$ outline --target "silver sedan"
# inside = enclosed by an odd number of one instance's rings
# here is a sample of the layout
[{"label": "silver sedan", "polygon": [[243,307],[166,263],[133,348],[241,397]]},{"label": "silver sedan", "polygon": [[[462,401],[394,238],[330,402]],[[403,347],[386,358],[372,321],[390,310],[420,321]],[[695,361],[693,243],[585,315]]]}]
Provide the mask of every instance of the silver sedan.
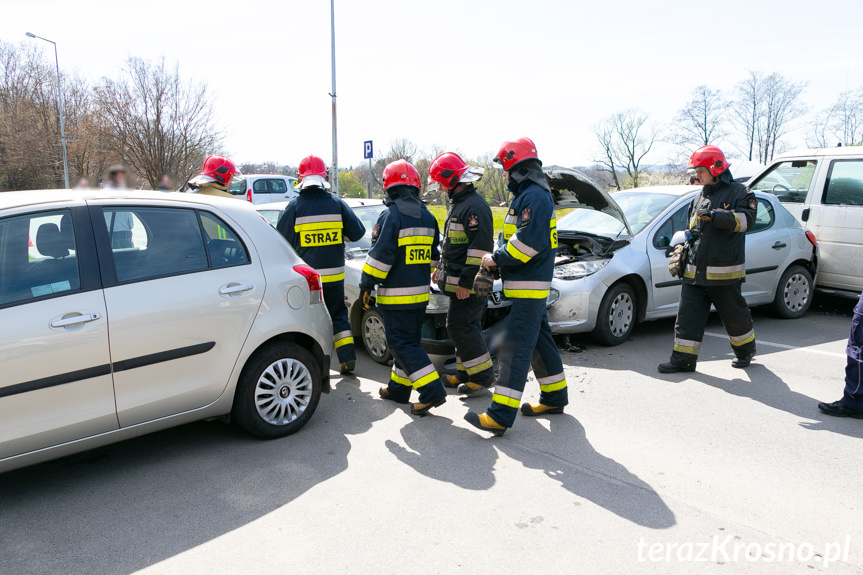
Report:
[{"label": "silver sedan", "polygon": [[[549,322],[554,333],[563,334],[592,332],[593,338],[604,345],[617,345],[628,339],[636,322],[676,316],[681,282],[669,274],[667,265],[670,242],[674,232],[687,228],[687,209],[701,187],[693,186],[664,186],[621,191],[610,196],[597,188],[597,194],[605,197],[605,206],[593,201],[591,206],[576,209],[558,221],[559,246],[551,292],[548,299]],[[746,234],[746,279],[742,293],[751,307],[769,303],[780,317],[800,318],[810,307],[818,256],[816,238],[786,210],[772,194],[756,193],[758,204],[755,226]],[[547,173],[551,187],[567,187],[574,177],[574,169]],[[579,185],[584,186],[584,178],[579,174]]]}]

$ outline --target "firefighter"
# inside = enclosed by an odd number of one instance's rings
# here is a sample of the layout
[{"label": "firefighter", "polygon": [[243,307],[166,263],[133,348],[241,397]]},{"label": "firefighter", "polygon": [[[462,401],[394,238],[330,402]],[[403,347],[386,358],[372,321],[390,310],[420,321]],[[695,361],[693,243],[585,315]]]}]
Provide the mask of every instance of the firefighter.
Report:
[{"label": "firefighter", "polygon": [[736,368],[748,367],[756,350],[751,313],[741,291],[741,286],[745,276],[745,232],[753,227],[758,200],[743,184],[734,182],[724,153],[715,146],[707,145],[696,150],[689,159],[688,168],[696,169],[696,176],[703,186],[701,193],[695,198],[689,209],[689,228],[692,238],[683,276],[676,323],[673,350],[669,361],[658,365],[659,373],[694,372],[711,304],[715,306],[729,336],[731,347],[735,355],[732,366]]},{"label": "firefighter", "polygon": [[863,327],[863,295],[862,293],[853,311],[853,317],[851,325],[851,330],[846,348],[845,386],[843,396],[840,400],[830,403],[819,403],[818,407],[820,411],[828,415],[840,417],[851,417],[857,419],[863,419],[863,368]]},{"label": "firefighter", "polygon": [[482,266],[486,269],[500,268],[504,294],[512,303],[501,350],[498,354],[499,373],[489,409],[481,415],[470,411],[464,418],[474,426],[499,436],[514,423],[529,369],[532,368],[540,386],[540,402],[521,405],[522,414],[528,416],[562,413],[568,402],[568,394],[562,361],[547,320],[546,303],[552,278],[557,245],[556,218],[552,193],[543,173],[534,143],[527,137],[503,144],[493,160],[502,167],[507,178],[507,186],[514,196],[495,253],[483,255]]},{"label": "firefighter", "polygon": [[216,155],[211,155],[205,159],[202,169],[200,174],[189,180],[188,185],[192,193],[234,198],[227,190],[230,186],[233,178],[240,175],[240,171],[230,159],[224,156]]},{"label": "firefighter", "polygon": [[444,386],[458,388],[459,393],[474,395],[492,386],[494,379],[492,360],[482,333],[482,321],[488,297],[474,295],[473,282],[479,270],[482,257],[493,250],[493,222],[490,206],[477,192],[473,183],[482,177],[482,168],[470,166],[458,154],[447,152],[434,159],[429,168],[430,189],[437,186],[446,192],[451,206],[446,220],[440,266],[433,272],[432,279],[451,300],[447,314],[446,325],[447,331],[455,346],[457,357],[457,374],[444,376]]},{"label": "firefighter", "polygon": [[446,392],[436,369],[421,346],[421,333],[429,298],[429,276],[432,266],[437,266],[439,258],[439,229],[435,219],[419,199],[420,180],[417,170],[405,160],[398,160],[387,165],[383,173],[384,187],[387,197],[384,202],[388,209],[381,214],[372,232],[372,246],[367,255],[360,282],[361,296],[365,306],[372,305],[371,291],[378,285],[374,303],[382,315],[388,346],[395,358],[388,386],[380,388],[380,397],[403,404],[409,403],[411,390],[415,388],[419,393],[419,402],[411,405],[411,414],[423,416],[446,401]]},{"label": "firefighter", "polygon": [[321,274],[324,301],[332,320],[335,346],[342,374],[352,373],[355,368],[356,358],[351,328],[344,296],[345,258],[345,241],[357,241],[365,235],[365,228],[354,212],[344,201],[327,191],[331,187],[327,181],[327,168],[324,159],[311,155],[302,159],[298,167],[299,195],[282,213],[277,224],[277,229],[294,248],[303,260]]}]

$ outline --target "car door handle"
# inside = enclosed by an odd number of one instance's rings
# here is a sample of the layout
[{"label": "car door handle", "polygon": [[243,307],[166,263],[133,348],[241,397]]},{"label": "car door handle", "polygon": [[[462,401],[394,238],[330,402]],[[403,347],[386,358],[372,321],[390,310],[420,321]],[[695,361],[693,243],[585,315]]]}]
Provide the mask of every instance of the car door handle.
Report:
[{"label": "car door handle", "polygon": [[102,317],[99,313],[89,313],[61,319],[53,321],[49,324],[53,328],[60,328],[78,324],[86,323],[98,320]]},{"label": "car door handle", "polygon": [[229,284],[219,289],[219,293],[222,295],[231,295],[253,290],[255,286],[252,284]]},{"label": "car door handle", "polygon": [[782,242],[777,241],[777,242],[773,244],[772,249],[777,249],[775,250],[781,249],[787,247],[787,244]]}]

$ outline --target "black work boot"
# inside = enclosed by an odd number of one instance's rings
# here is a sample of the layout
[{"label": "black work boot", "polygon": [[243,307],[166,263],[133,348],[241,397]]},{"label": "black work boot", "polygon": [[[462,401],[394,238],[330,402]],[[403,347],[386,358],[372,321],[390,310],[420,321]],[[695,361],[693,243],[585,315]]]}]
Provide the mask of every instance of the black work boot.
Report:
[{"label": "black work boot", "polygon": [[751,363],[752,355],[747,357],[739,357],[735,358],[732,362],[732,367],[736,368],[741,369],[748,367]]},{"label": "black work boot", "polygon": [[672,362],[660,363],[657,368],[659,373],[663,373],[665,374],[669,373],[688,372],[694,372],[696,367],[692,366],[692,367],[680,365]]},{"label": "black work boot", "polygon": [[830,403],[818,403],[818,409],[825,414],[837,417],[849,417],[857,419],[863,419],[863,409],[859,409],[845,406],[841,400]]}]

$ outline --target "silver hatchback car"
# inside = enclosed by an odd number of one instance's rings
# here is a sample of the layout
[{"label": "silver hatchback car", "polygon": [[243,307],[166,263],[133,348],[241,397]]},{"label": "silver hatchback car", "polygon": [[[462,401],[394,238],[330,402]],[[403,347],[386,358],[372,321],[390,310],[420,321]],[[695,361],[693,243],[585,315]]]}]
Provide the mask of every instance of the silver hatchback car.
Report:
[{"label": "silver hatchback car", "polygon": [[321,393],[329,391],[329,358],[332,346],[332,324],[321,299],[320,278],[247,203],[206,196],[139,192],[61,191],[0,193],[0,415],[0,472],[195,420],[226,415],[250,433],[263,437],[280,437],[300,429],[314,413]]},{"label": "silver hatchback car", "polygon": [[[557,221],[559,245],[554,278],[547,305],[550,325],[555,334],[591,333],[598,343],[616,345],[628,340],[636,322],[676,316],[681,282],[668,273],[669,247],[674,232],[687,228],[687,209],[701,187],[693,186],[667,186],[625,190],[610,195],[576,170],[553,167],[546,169],[547,180],[556,192],[584,198],[582,206]],[[817,243],[814,235],[799,223],[774,195],[759,192],[755,226],[746,233],[746,280],[743,286],[743,294],[750,306],[770,304],[779,316],[787,318],[802,317],[811,304],[818,259]]]}]

